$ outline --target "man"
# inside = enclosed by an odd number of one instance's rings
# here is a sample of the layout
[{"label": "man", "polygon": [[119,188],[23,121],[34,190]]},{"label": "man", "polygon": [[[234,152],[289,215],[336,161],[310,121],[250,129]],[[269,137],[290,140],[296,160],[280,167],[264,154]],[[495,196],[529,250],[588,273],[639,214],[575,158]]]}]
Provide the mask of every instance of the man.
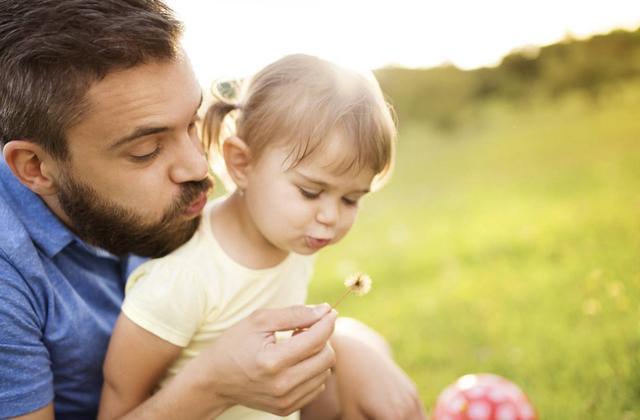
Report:
[{"label": "man", "polygon": [[[99,400],[102,365],[111,330],[123,298],[123,286],[129,272],[145,257],[163,256],[189,239],[195,230],[211,183],[196,129],[197,111],[203,98],[187,58],[179,45],[182,26],[160,0],[0,0],[0,142],[4,149],[0,167],[0,418],[22,416],[29,419],[95,418]],[[212,347],[193,360],[172,382],[129,414],[133,418],[207,418],[237,403],[284,415],[306,406],[308,418],[337,406],[334,394],[325,393],[321,378],[335,365],[334,355],[328,341],[334,331],[335,313],[325,306],[260,311],[227,331]],[[420,410],[411,384],[383,351],[360,359],[376,366],[348,365],[337,381],[353,401],[342,405],[345,415],[370,415],[387,410],[403,413],[402,419]],[[331,340],[355,351],[383,347],[369,330],[359,327],[359,339],[348,333],[339,333]],[[369,404],[359,389],[369,392],[368,387],[349,387],[366,372],[383,376],[373,392],[375,402]],[[287,344],[267,345],[268,337],[273,331],[309,328]]]}]

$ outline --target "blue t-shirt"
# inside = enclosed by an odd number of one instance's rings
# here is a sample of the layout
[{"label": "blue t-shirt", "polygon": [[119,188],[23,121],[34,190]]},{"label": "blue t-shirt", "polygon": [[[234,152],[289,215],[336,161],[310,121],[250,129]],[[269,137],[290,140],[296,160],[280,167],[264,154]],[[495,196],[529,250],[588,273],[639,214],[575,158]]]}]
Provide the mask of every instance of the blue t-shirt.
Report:
[{"label": "blue t-shirt", "polygon": [[137,257],[119,258],[103,250],[90,246],[79,239],[55,216],[38,196],[20,184],[0,156],[0,418],[22,415],[43,407],[53,400],[57,419],[87,419],[96,417],[102,382],[102,366],[108,342],[124,296],[124,286],[128,273],[143,260]]}]

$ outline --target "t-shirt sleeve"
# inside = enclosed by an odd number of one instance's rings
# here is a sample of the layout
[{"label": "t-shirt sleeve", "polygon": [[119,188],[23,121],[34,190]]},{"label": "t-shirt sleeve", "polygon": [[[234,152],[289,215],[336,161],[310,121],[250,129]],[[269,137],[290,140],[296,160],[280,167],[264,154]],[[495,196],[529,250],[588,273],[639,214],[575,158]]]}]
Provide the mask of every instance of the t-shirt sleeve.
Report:
[{"label": "t-shirt sleeve", "polygon": [[123,313],[134,323],[157,336],[177,346],[186,347],[210,311],[209,285],[204,276],[184,261],[177,257],[168,256],[161,259],[148,262],[137,268],[130,276],[127,283],[125,300],[122,307]]},{"label": "t-shirt sleeve", "polygon": [[26,414],[45,406],[53,400],[53,377],[49,353],[43,341],[43,313],[38,312],[39,305],[26,280],[7,262],[0,257],[0,418],[12,417]]}]

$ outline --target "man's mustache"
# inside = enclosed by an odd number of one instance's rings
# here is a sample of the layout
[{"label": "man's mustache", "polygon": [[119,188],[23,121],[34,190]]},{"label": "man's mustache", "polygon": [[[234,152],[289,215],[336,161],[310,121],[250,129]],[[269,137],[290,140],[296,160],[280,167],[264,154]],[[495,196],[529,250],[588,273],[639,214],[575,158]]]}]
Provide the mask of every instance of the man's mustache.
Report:
[{"label": "man's mustache", "polygon": [[178,200],[166,214],[164,219],[170,219],[168,221],[184,212],[202,193],[207,193],[213,186],[213,182],[208,178],[198,181],[192,181],[182,184],[182,191]]}]

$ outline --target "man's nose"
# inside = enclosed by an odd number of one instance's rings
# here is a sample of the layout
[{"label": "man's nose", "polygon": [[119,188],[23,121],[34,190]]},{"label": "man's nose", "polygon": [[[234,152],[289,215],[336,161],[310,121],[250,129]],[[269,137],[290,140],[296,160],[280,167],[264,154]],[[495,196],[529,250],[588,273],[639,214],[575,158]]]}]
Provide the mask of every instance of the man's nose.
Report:
[{"label": "man's nose", "polygon": [[170,176],[172,181],[176,183],[182,183],[194,181],[199,181],[207,177],[208,173],[208,163],[199,140],[188,135],[184,135],[178,142],[177,146],[173,152],[175,154],[172,166],[170,170]]}]

